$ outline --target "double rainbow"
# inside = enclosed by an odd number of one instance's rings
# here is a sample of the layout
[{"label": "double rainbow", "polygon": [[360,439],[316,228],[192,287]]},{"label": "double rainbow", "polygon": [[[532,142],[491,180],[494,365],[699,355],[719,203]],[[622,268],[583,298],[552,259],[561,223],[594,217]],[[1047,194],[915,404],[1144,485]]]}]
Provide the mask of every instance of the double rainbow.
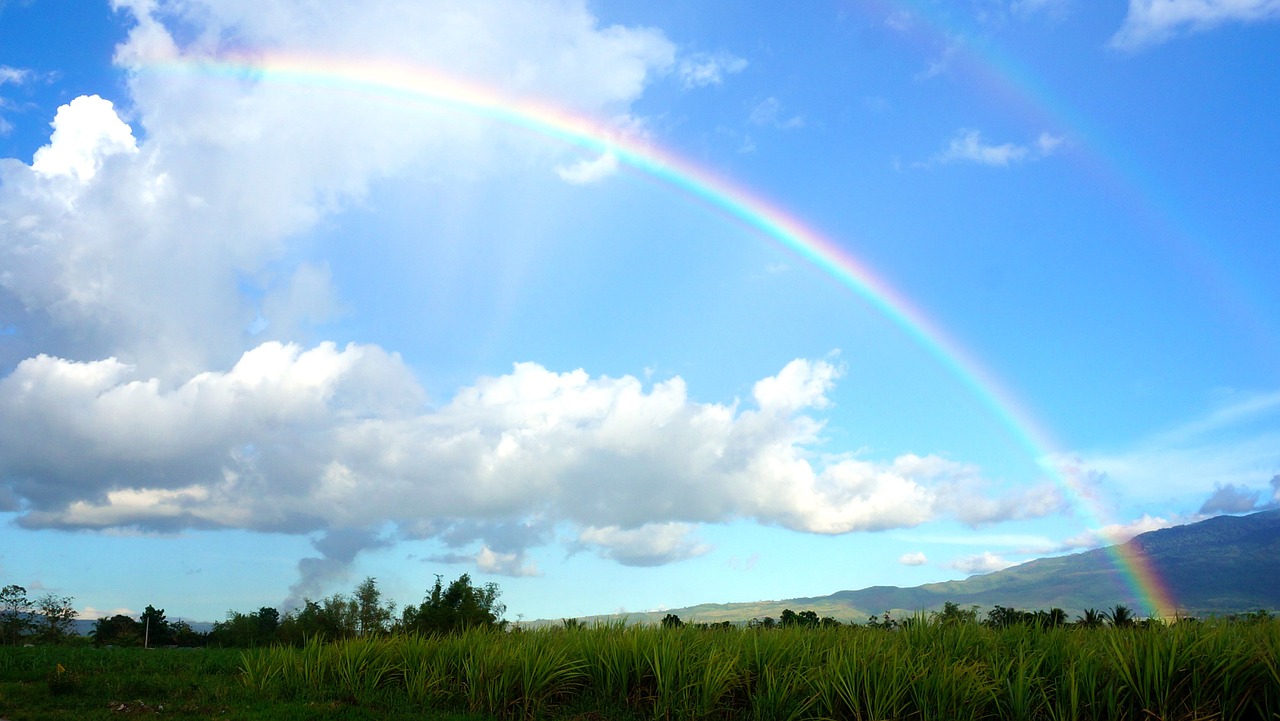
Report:
[{"label": "double rainbow", "polygon": [[[823,236],[773,202],[658,145],[546,103],[511,97],[493,89],[423,68],[360,60],[292,55],[261,55],[252,57],[184,58],[153,62],[138,68],[134,72],[189,75],[316,88],[421,104],[499,121],[596,153],[611,153],[617,160],[699,200],[763,234],[803,260],[820,269],[887,317],[953,374],[1047,470],[1091,520],[1103,526],[1101,511],[1069,470],[1044,460],[1054,456],[1051,436],[1001,383],[971,354],[916,305],[845,248]],[[1110,547],[1133,592],[1149,612],[1168,613],[1177,608],[1146,556],[1119,546]]]}]

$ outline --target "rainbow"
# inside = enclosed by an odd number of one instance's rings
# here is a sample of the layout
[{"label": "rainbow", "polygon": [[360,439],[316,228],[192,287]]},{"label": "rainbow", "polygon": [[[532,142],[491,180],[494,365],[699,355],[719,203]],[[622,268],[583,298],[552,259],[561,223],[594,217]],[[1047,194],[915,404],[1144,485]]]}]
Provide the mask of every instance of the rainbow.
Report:
[{"label": "rainbow", "polygon": [[[1055,479],[1102,526],[1099,509],[1071,470],[1050,460],[1057,446],[1049,433],[986,367],[925,313],[857,257],[766,198],[646,140],[538,100],[517,98],[425,68],[356,59],[279,54],[250,56],[182,57],[150,62],[132,70],[136,73],[191,75],[254,82],[283,83],[421,104],[491,119],[600,154],[611,153],[619,162],[657,179],[757,231],[837,281],[890,320],[931,355],[973,394]],[[1136,596],[1149,612],[1166,613],[1178,608],[1144,555],[1113,545],[1117,561]]]}]

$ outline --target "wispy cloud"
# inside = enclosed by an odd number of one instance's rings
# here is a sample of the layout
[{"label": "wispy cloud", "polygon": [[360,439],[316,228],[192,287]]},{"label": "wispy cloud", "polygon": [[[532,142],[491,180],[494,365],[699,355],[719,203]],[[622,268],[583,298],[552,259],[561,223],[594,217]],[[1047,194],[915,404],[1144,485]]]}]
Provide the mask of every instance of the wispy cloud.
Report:
[{"label": "wispy cloud", "polygon": [[915,164],[918,168],[938,164],[971,163],[999,167],[1005,167],[1022,162],[1041,159],[1053,154],[1063,143],[1063,137],[1043,133],[1032,142],[1027,144],[1018,144],[1009,142],[998,144],[989,143],[984,140],[980,131],[973,129],[961,129],[955,133],[944,150],[927,162]]},{"label": "wispy cloud", "polygon": [[740,72],[748,66],[746,59],[722,51],[715,53],[695,53],[681,57],[676,66],[676,74],[684,88],[689,89],[722,84],[724,76]]},{"label": "wispy cloud", "polygon": [[1206,31],[1224,24],[1233,22],[1246,23],[1280,19],[1280,0],[1130,0],[1127,14],[1120,29],[1111,39],[1110,44],[1118,49],[1134,50],[1167,41],[1179,35]]},{"label": "wispy cloud", "polygon": [[607,150],[596,158],[581,160],[571,165],[558,167],[555,171],[560,178],[566,182],[576,185],[582,185],[596,183],[616,173],[620,164],[613,150]]},{"label": "wispy cloud", "polygon": [[1002,570],[1017,564],[1009,560],[990,552],[985,552],[981,554],[960,558],[946,565],[969,574],[982,574]]},{"label": "wispy cloud", "polygon": [[800,129],[806,125],[803,116],[784,113],[782,103],[776,97],[770,96],[753,107],[748,118],[749,122],[753,125],[784,130]]},{"label": "wispy cloud", "polygon": [[1230,488],[1229,495],[1263,490],[1280,465],[1280,435],[1263,422],[1280,414],[1280,393],[1241,394],[1195,419],[1119,448],[1072,452],[1054,460],[1059,466],[1073,465],[1095,480],[1101,490],[1130,501],[1144,502],[1181,496],[1184,502],[1204,498],[1217,489]]}]

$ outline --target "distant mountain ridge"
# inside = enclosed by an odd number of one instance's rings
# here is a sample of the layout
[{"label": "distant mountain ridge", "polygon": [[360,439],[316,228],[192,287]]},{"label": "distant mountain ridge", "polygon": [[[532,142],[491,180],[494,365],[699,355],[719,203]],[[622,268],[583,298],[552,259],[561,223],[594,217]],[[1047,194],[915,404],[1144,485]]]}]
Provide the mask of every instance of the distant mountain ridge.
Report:
[{"label": "distant mountain ridge", "polygon": [[[888,612],[898,614],[940,609],[947,600],[965,607],[976,605],[986,608],[999,605],[1027,610],[1062,608],[1072,617],[1088,608],[1105,609],[1121,603],[1143,614],[1147,599],[1138,598],[1128,578],[1129,570],[1118,567],[1113,548],[1101,548],[1075,554],[1033,560],[1004,570],[960,580],[905,588],[886,586],[841,591],[825,596],[753,603],[707,604],[661,611],[590,617],[587,621],[623,618],[636,622],[658,622],[669,612],[687,621],[742,621],[769,616],[777,618],[783,609],[808,610],[843,621],[866,621],[869,616]],[[1259,610],[1280,610],[1280,509],[1239,516],[1219,516],[1199,522],[1142,533],[1122,545],[1122,552],[1140,554],[1148,561],[1155,577],[1177,604],[1179,613],[1201,616]]]}]

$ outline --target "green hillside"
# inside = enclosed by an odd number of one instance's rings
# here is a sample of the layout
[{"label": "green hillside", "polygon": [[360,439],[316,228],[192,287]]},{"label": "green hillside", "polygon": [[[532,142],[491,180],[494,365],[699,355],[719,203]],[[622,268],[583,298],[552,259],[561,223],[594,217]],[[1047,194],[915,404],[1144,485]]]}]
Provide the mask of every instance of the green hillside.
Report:
[{"label": "green hillside", "polygon": [[[864,621],[871,615],[888,611],[897,614],[940,609],[946,601],[989,608],[997,604],[1027,610],[1061,608],[1073,617],[1087,608],[1104,609],[1120,603],[1140,611],[1146,608],[1145,600],[1135,596],[1128,569],[1117,563],[1117,557],[1138,553],[1145,557],[1184,615],[1224,614],[1262,609],[1280,610],[1280,509],[1243,516],[1220,516],[1195,523],[1140,534],[1119,548],[1096,549],[1080,553],[1034,560],[1005,570],[961,580],[906,588],[883,586],[837,592],[827,596],[750,603],[704,604],[665,611],[627,614],[631,622],[659,622],[669,612],[687,621],[714,622],[725,621],[744,622],[753,618],[778,617],[783,609],[808,610],[843,621]],[[620,616],[597,616],[585,621],[616,619]]]}]

